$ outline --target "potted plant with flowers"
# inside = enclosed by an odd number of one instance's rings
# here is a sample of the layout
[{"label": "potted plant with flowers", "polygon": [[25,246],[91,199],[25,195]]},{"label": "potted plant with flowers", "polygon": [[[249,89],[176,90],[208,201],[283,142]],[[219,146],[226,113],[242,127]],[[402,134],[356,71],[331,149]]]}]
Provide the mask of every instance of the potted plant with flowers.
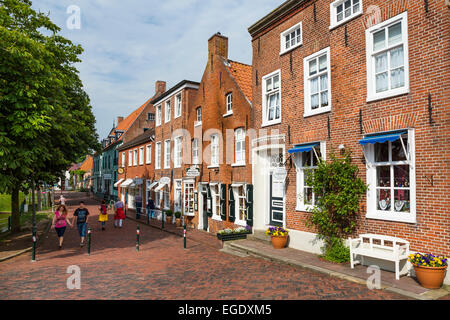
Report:
[{"label": "potted plant with flowers", "polygon": [[284,229],[281,227],[269,227],[266,232],[266,235],[269,235],[271,238],[273,247],[276,249],[281,249],[285,247],[287,242],[288,235],[288,231]]},{"label": "potted plant with flowers", "polygon": [[409,260],[414,267],[416,277],[419,283],[424,287],[430,289],[437,289],[441,287],[443,283],[448,265],[448,259],[443,256],[436,256],[432,254],[425,254],[417,253],[415,254],[410,254]]}]

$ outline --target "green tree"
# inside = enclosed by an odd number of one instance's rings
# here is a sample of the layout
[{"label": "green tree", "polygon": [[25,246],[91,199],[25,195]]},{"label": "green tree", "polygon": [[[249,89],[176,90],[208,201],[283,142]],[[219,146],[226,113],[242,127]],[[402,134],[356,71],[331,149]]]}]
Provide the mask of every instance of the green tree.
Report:
[{"label": "green tree", "polygon": [[60,30],[45,14],[34,11],[29,0],[0,0],[0,192],[9,192],[12,196],[12,228],[14,233],[20,230],[18,191],[28,189],[31,182],[53,184],[74,161],[92,150],[99,150],[98,137],[95,131],[95,121],[89,99],[84,90],[74,65],[82,60],[78,58],[82,51],[82,47],[57,34]]},{"label": "green tree", "polygon": [[329,257],[332,260],[340,262],[349,258],[342,239],[355,231],[357,216],[360,209],[360,200],[367,190],[367,186],[358,175],[358,167],[352,163],[351,155],[347,152],[341,157],[337,157],[332,153],[329,161],[320,161],[318,165],[317,169],[311,170],[306,176],[306,183],[312,187],[315,194],[319,196],[316,206],[312,209],[312,213],[307,225],[314,226],[317,230],[319,238],[323,239],[325,243],[325,258]]}]

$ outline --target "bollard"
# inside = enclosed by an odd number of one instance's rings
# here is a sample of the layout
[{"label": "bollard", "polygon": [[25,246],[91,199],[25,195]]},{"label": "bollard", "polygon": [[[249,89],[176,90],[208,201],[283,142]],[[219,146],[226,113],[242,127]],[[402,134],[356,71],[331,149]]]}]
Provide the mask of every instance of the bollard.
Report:
[{"label": "bollard", "polygon": [[151,211],[147,210],[147,223],[150,224],[150,212]]},{"label": "bollard", "polygon": [[88,228],[88,255],[90,255],[91,247],[91,228]]},{"label": "bollard", "polygon": [[36,244],[37,240],[36,235],[36,229],[34,226],[32,234],[32,242],[33,240],[32,249],[32,262],[35,262],[36,260]]},{"label": "bollard", "polygon": [[162,229],[164,229],[164,212],[165,211],[161,210],[162,224]]},{"label": "bollard", "polygon": [[12,230],[11,229],[11,216],[9,216],[8,219],[8,231]]},{"label": "bollard", "polygon": [[139,246],[140,236],[140,232],[139,225],[137,225],[136,238],[136,251],[139,251]]},{"label": "bollard", "polygon": [[186,223],[184,226],[184,249],[186,249]]}]

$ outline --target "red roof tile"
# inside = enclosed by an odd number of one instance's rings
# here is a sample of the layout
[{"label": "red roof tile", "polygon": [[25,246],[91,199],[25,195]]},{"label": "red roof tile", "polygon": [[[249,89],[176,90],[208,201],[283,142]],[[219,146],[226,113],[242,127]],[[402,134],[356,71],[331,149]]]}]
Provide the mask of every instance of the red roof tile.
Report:
[{"label": "red roof tile", "polygon": [[228,60],[228,68],[240,88],[244,94],[251,103],[252,100],[252,66],[241,63],[236,61]]},{"label": "red roof tile", "polygon": [[[124,131],[124,134],[128,130],[138,117],[143,111],[152,98],[148,99],[143,105],[134,111],[128,116],[118,124],[115,130],[119,130]],[[120,138],[118,140],[122,139],[124,135],[122,134]]]}]

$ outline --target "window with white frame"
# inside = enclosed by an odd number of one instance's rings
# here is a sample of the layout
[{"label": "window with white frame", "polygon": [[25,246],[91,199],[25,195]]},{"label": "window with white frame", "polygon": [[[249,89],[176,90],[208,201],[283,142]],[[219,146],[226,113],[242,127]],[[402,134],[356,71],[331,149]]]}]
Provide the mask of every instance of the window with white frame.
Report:
[{"label": "window with white frame", "polygon": [[151,162],[151,145],[147,145],[146,148],[146,164],[150,164]]},{"label": "window with white frame", "polygon": [[408,49],[408,36],[407,11],[401,14],[366,30],[367,79],[367,100],[370,101],[390,97],[409,92],[409,72]]},{"label": "window with white frame", "polygon": [[133,152],[131,149],[128,153],[128,166],[132,166],[133,164]]},{"label": "window with white frame", "polygon": [[368,162],[367,171],[367,180],[369,185],[369,189],[367,193],[367,213],[366,217],[370,218],[415,223],[416,219],[415,196],[416,192],[414,160],[414,137],[413,130],[409,130],[402,134],[400,139],[367,145],[363,147]]},{"label": "window with white frame", "polygon": [[180,117],[181,115],[182,102],[181,98],[181,94],[178,94],[175,98],[175,105],[174,118]]},{"label": "window with white frame", "polygon": [[226,96],[226,113],[229,114],[233,113],[232,107],[233,103],[233,95],[232,93],[228,93]]},{"label": "window with white frame", "polygon": [[302,44],[302,23],[300,22],[282,33],[281,32],[280,38],[281,36],[280,53],[282,54],[299,46]]},{"label": "window with white frame", "polygon": [[304,71],[305,75],[304,80],[305,95],[304,102],[305,107],[304,116],[307,116],[329,111],[331,110],[331,84],[330,61],[330,48],[326,48],[309,56],[304,59]]},{"label": "window with white frame", "polygon": [[170,151],[170,140],[166,140],[165,142],[164,149],[164,168],[170,168],[170,162],[171,158]]},{"label": "window with white frame", "polygon": [[307,177],[312,174],[317,167],[320,159],[325,160],[326,151],[325,148],[325,142],[321,142],[313,146],[311,150],[308,151],[295,153],[294,162],[296,166],[297,178],[297,193],[296,210],[303,211],[310,211],[317,203],[319,196],[313,192],[312,186],[307,183]]},{"label": "window with white frame", "polygon": [[281,122],[281,101],[280,70],[263,77],[262,81],[263,97],[263,125],[269,125]]},{"label": "window with white frame", "polygon": [[243,128],[239,128],[235,130],[235,164],[241,164],[239,165],[245,164],[245,131]]},{"label": "window with white frame", "polygon": [[169,122],[171,119],[171,105],[170,100],[169,100],[165,102],[165,122]]},{"label": "window with white frame", "polygon": [[197,124],[201,124],[202,122],[202,108],[200,107],[199,106],[196,110],[196,116]]},{"label": "window with white frame", "polygon": [[330,4],[330,29],[344,23],[363,13],[362,10],[362,0],[336,0]]},{"label": "window with white frame", "polygon": [[161,169],[161,142],[157,142],[156,144],[155,159],[155,168],[157,169]]},{"label": "window with white frame", "polygon": [[154,113],[150,113],[150,111],[147,115],[147,120],[150,121],[155,121],[155,115]]},{"label": "window with white frame", "polygon": [[162,113],[162,106],[160,105],[159,104],[156,108],[156,126],[157,126],[161,125]]},{"label": "window with white frame", "polygon": [[144,163],[144,147],[140,147],[139,152],[139,165],[143,165]]},{"label": "window with white frame", "polygon": [[192,142],[192,163],[195,164],[199,164],[199,155],[198,142],[198,138],[194,138]]},{"label": "window with white frame", "polygon": [[247,221],[246,195],[246,185],[242,184],[233,188],[235,197],[235,209],[236,211],[235,215],[236,219],[235,220],[235,224],[242,225],[246,225]]},{"label": "window with white frame", "polygon": [[125,159],[126,161],[125,156],[125,152],[122,152],[121,157],[122,155],[121,163],[121,167],[125,167]]},{"label": "window with white frame", "polygon": [[174,153],[175,151],[174,158],[174,168],[178,168],[181,167],[182,151],[182,137],[180,136],[178,137],[176,137],[174,141]]},{"label": "window with white frame", "polygon": [[212,203],[213,208],[212,209],[212,214],[213,214],[212,218],[217,220],[221,220],[220,214],[221,214],[220,194],[221,184],[220,184],[214,183],[216,184],[210,184],[211,189]]},{"label": "window with white frame", "polygon": [[137,166],[138,158],[138,150],[136,149],[134,150],[133,159],[133,166]]},{"label": "window with white frame", "polygon": [[170,209],[170,190],[168,186],[166,185],[163,189],[163,201],[164,209]]},{"label": "window with white frame", "polygon": [[174,211],[177,212],[177,211],[181,212],[182,210],[182,180],[175,180],[174,189]]},{"label": "window with white frame", "polygon": [[211,135],[211,162],[210,166],[218,166],[219,164],[219,139],[217,134],[213,134],[215,135]]}]

